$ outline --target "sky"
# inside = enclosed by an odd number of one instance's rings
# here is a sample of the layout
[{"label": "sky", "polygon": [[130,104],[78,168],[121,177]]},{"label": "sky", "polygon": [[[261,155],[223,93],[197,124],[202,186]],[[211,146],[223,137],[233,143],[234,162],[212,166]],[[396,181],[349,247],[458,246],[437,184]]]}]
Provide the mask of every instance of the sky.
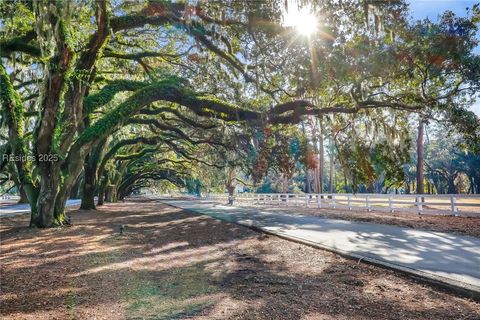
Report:
[{"label": "sky", "polygon": [[[471,7],[476,3],[480,3],[480,0],[409,0],[411,15],[414,20],[418,20],[428,18],[433,21],[437,21],[439,16],[445,11],[449,10],[460,16],[466,16],[467,13],[466,8]],[[480,98],[478,98],[477,101],[471,108],[479,117],[480,115]],[[480,47],[477,47],[476,53],[480,54]]]},{"label": "sky", "polygon": [[457,15],[465,16],[466,12],[465,8],[472,7],[475,3],[479,3],[480,0],[408,0],[412,12],[413,18],[417,19],[421,19],[428,18],[431,20],[436,21],[439,15],[445,11],[449,10],[453,11]]}]

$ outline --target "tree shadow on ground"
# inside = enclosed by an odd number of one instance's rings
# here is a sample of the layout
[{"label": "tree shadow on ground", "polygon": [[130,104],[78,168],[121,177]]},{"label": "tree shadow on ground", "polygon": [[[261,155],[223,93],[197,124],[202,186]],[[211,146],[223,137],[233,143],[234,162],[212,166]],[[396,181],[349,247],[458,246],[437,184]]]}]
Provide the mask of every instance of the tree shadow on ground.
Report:
[{"label": "tree shadow on ground", "polygon": [[[111,204],[98,211],[77,211],[71,213],[74,220],[74,227],[45,230],[19,229],[13,220],[0,235],[2,240],[1,265],[1,316],[7,319],[29,316],[36,319],[48,318],[165,319],[174,319],[187,317],[261,319],[299,319],[306,317],[325,319],[434,319],[453,318],[472,319],[480,310],[478,305],[407,281],[391,272],[345,260],[335,255],[255,232],[251,230],[204,216],[192,215],[184,211],[153,202]],[[124,235],[120,235],[117,227],[121,224],[127,225]]]},{"label": "tree shadow on ground", "polygon": [[441,294],[417,284],[419,290],[415,291],[405,285],[393,286],[389,278],[397,278],[393,273],[385,271],[387,280],[372,275],[372,266],[358,265],[349,261],[342,264],[331,264],[327,266],[319,273],[314,274],[296,273],[289,268],[281,264],[271,264],[251,256],[238,256],[241,261],[239,268],[230,274],[225,275],[221,285],[228,290],[230,295],[236,299],[250,301],[251,307],[233,314],[231,318],[255,319],[259,318],[272,319],[301,319],[305,318],[320,319],[450,319],[458,317],[465,319],[477,319],[479,310],[478,305],[473,308],[467,304],[457,301],[457,306],[461,306],[462,311],[452,315],[451,306]]},{"label": "tree shadow on ground", "polygon": [[[200,212],[204,212],[228,221],[235,221],[244,224],[252,222],[257,226],[279,231],[286,235],[305,239],[316,242],[328,247],[363,256],[378,259],[405,267],[433,273],[439,276],[451,277],[459,281],[474,284],[480,277],[480,251],[480,239],[473,237],[456,235],[438,232],[430,232],[401,228],[394,226],[338,220],[324,219],[308,216],[293,216],[280,211],[270,212],[256,208],[245,208],[227,207],[217,204],[207,206],[203,204],[199,206],[193,202],[192,209]],[[189,203],[179,205],[189,207]]]}]

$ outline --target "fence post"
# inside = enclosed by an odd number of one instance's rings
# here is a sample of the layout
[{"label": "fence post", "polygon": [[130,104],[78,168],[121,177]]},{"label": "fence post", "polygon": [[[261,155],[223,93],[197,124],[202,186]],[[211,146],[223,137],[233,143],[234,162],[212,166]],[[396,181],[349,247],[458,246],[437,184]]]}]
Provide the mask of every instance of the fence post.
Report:
[{"label": "fence post", "polygon": [[422,201],[421,203],[422,197],[420,197],[416,196],[417,210],[419,215],[422,214]]},{"label": "fence post", "polygon": [[351,195],[350,194],[346,197],[348,197],[348,209],[351,210],[352,210],[351,203]]},{"label": "fence post", "polygon": [[309,205],[309,194],[305,194],[305,200],[306,206],[308,209]]},{"label": "fence post", "polygon": [[289,195],[287,192],[286,197],[286,205],[288,208],[289,204],[288,206],[289,200]]},{"label": "fence post", "polygon": [[367,211],[371,211],[370,202],[370,197],[368,194],[366,197],[366,205]]},{"label": "fence post", "polygon": [[321,194],[317,194],[317,206],[318,208],[322,208],[321,199]]},{"label": "fence post", "polygon": [[389,209],[392,214],[394,211],[392,201],[392,195],[389,195]]},{"label": "fence post", "polygon": [[334,210],[336,207],[335,196],[336,195],[332,194],[332,206]]},{"label": "fence post", "polygon": [[457,216],[458,216],[458,208],[456,206],[456,197],[452,195],[451,196],[451,207],[452,215]]}]

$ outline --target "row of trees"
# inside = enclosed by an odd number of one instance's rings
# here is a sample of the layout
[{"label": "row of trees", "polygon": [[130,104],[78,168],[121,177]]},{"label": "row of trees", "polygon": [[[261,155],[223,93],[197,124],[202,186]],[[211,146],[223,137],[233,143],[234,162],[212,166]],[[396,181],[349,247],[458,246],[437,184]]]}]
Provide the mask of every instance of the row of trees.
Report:
[{"label": "row of trees", "polygon": [[465,150],[478,151],[479,122],[476,116],[467,109],[479,85],[480,59],[473,52],[480,13],[477,5],[465,19],[447,12],[439,22],[409,23],[407,5],[403,2],[333,1],[305,4],[321,15],[317,32],[310,37],[300,36],[294,28],[282,26],[282,15],[288,8],[280,1],[228,1],[221,5],[211,2],[194,5],[155,0],[140,2],[17,0],[0,3],[1,47],[0,83],[2,108],[0,133],[2,157],[0,164],[3,184],[13,183],[31,205],[31,226],[48,227],[65,223],[65,204],[68,197],[81,194],[83,209],[95,209],[94,196],[98,194],[100,206],[105,200],[114,201],[148,186],[178,186],[196,190],[219,188],[221,178],[229,191],[236,182],[249,178],[256,186],[274,170],[281,174],[285,190],[302,165],[315,172],[314,188],[319,188],[324,174],[318,165],[317,156],[323,148],[318,132],[329,137],[328,147],[343,169],[351,187],[365,186],[370,188],[381,172],[389,183],[399,181],[409,144],[408,121],[412,113],[419,114],[422,120],[437,119],[450,124],[464,137]]},{"label": "row of trees", "polygon": [[[424,155],[423,167],[424,171],[423,177],[417,173],[417,150],[416,141],[418,133],[416,126],[411,126],[412,130],[404,132],[405,137],[403,146],[392,149],[384,142],[375,145],[359,144],[352,150],[349,140],[328,132],[324,134],[314,130],[307,131],[307,137],[302,137],[302,133],[296,138],[289,141],[291,147],[288,152],[292,156],[286,161],[294,161],[290,165],[292,172],[287,171],[289,181],[287,185],[281,168],[271,164],[265,178],[255,187],[251,185],[247,186],[248,190],[271,193],[272,192],[321,192],[336,193],[353,192],[386,193],[390,192],[403,193],[449,194],[462,193],[479,194],[478,183],[480,179],[480,155],[471,151],[467,146],[462,135],[438,123],[425,124],[423,139],[424,145],[421,151]],[[272,158],[282,159],[283,151],[272,147]],[[417,189],[419,178],[423,180],[423,190]],[[303,145],[309,139],[308,149]],[[323,139],[324,148],[320,146]]]}]

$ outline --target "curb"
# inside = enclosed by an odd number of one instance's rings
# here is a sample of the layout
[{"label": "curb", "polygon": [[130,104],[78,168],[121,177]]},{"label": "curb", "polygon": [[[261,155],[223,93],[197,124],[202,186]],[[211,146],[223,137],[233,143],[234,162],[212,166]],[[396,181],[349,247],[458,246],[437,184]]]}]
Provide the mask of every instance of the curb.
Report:
[{"label": "curb", "polygon": [[[251,224],[210,216],[212,218],[243,226],[255,231],[264,233],[278,237],[287,240],[301,244],[335,253],[345,258],[395,271],[407,276],[410,278],[438,289],[445,290],[450,293],[480,302],[480,288],[476,286],[453,280],[426,272],[421,271],[388,262],[382,260],[344,251],[340,249],[326,246],[315,242],[265,229],[262,227]],[[196,215],[209,215],[197,212],[189,209],[185,209],[160,200],[161,203],[172,207],[181,209]]]}]

